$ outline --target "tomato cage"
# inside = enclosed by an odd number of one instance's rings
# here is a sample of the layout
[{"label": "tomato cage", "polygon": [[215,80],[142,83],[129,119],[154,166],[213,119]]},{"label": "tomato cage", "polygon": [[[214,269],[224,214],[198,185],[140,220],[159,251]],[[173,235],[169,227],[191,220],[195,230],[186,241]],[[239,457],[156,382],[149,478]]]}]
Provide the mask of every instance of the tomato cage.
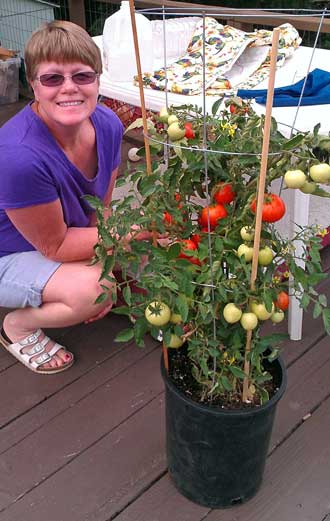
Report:
[{"label": "tomato cage", "polygon": [[[145,166],[131,176],[141,194],[140,224],[153,230],[152,252],[139,245],[135,254],[149,254],[149,272],[139,271],[139,282],[147,293],[154,296],[153,303],[167,299],[165,311],[172,307],[179,321],[152,324],[151,332],[155,337],[162,333],[165,368],[168,368],[168,349],[188,341],[196,350],[201,337],[206,342],[203,327],[211,336],[209,353],[214,352],[214,368],[220,355],[216,346],[220,344],[221,356],[235,361],[237,342],[245,338],[244,363],[241,370],[226,361],[223,365],[236,377],[244,376],[242,401],[247,402],[253,393],[250,378],[250,365],[258,367],[260,336],[255,340],[255,329],[272,317],[274,323],[280,322],[289,305],[280,303],[279,297],[290,294],[289,325],[291,339],[301,339],[302,313],[313,299],[313,291],[306,282],[308,277],[316,283],[321,276],[317,252],[317,229],[313,225],[307,246],[308,212],[311,194],[329,198],[326,186],[329,167],[327,124],[318,125],[316,108],[308,106],[314,64],[322,65],[324,56],[317,48],[318,39],[328,14],[326,10],[265,10],[258,16],[255,10],[226,11],[215,8],[168,8],[139,10],[143,15],[158,16],[162,21],[163,64],[151,73],[141,70],[138,34],[135,21],[134,3],[129,1],[137,71],[134,81],[139,91],[142,121],[137,120],[128,129],[143,125]],[[167,19],[198,15],[198,20],[185,54],[175,61],[168,61]],[[302,41],[291,20],[317,19],[314,47],[301,54],[300,62],[293,59]],[[218,19],[264,24],[269,17],[280,25],[271,31],[260,28],[247,32],[232,26],[219,24]],[[132,313],[136,319],[134,333],[137,344],[148,329],[140,308],[136,306]],[[327,329],[329,318],[325,300],[320,298],[316,313],[322,314]],[[154,110],[153,121],[148,117],[147,110],[153,109],[150,93],[157,94],[158,112]],[[158,233],[171,243],[164,247],[158,240]],[[230,356],[225,342],[232,343],[234,355]],[[126,287],[126,301],[129,308],[132,296]],[[130,255],[137,267],[133,244]],[[319,172],[319,164],[324,164],[325,175]],[[105,269],[111,267],[111,262],[105,257]],[[315,264],[310,266],[308,257],[314,257]],[[213,380],[212,391],[220,384]],[[233,313],[225,313],[229,304]],[[130,198],[134,201],[135,187]],[[285,224],[279,227],[281,217]]]}]

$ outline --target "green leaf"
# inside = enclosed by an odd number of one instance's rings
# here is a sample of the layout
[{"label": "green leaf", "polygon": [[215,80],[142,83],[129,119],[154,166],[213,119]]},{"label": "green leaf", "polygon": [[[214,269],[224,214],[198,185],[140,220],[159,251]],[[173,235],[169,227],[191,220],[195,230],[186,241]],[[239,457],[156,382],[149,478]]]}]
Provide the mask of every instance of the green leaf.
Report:
[{"label": "green leaf", "polygon": [[104,292],[102,293],[96,298],[95,303],[95,304],[99,304],[102,303],[107,300],[109,295],[107,295],[109,294]]},{"label": "green leaf", "polygon": [[124,287],[122,292],[125,300],[128,305],[131,305],[131,294],[132,296],[131,290],[129,285],[128,285]]},{"label": "green leaf", "polygon": [[232,374],[236,377],[242,379],[244,379],[246,375],[245,374],[243,370],[236,366],[232,365],[227,368],[232,372]]},{"label": "green leaf", "polygon": [[122,330],[122,331],[119,332],[115,338],[115,342],[126,342],[130,340],[134,337],[134,331],[133,327]]},{"label": "green leaf", "polygon": [[176,305],[180,314],[182,318],[183,322],[186,322],[188,316],[189,310],[189,309],[186,296],[181,294],[180,294],[176,300]]},{"label": "green leaf", "polygon": [[320,294],[318,298],[319,302],[321,306],[326,307],[327,305],[327,298],[324,294]]},{"label": "green leaf", "polygon": [[323,189],[318,185],[317,185],[315,190],[312,194],[313,196],[316,195],[316,196],[330,198],[330,192],[327,191]]},{"label": "green leaf", "polygon": [[314,306],[313,314],[313,318],[315,319],[320,316],[322,312],[322,308],[320,304],[317,301]]},{"label": "green leaf", "polygon": [[213,117],[214,116],[215,116],[219,109],[223,101],[223,97],[221,97],[213,104],[211,109]]},{"label": "green leaf", "polygon": [[227,376],[223,375],[220,378],[220,380],[221,384],[226,391],[232,391],[233,389],[233,387],[230,381]]},{"label": "green leaf", "polygon": [[323,309],[322,313],[322,317],[325,329],[327,334],[330,335],[330,310],[328,307],[327,309]]},{"label": "green leaf", "polygon": [[297,135],[287,141],[283,143],[282,144],[282,149],[285,150],[290,150],[297,147],[297,146],[301,144],[305,137],[303,134],[297,134]]}]

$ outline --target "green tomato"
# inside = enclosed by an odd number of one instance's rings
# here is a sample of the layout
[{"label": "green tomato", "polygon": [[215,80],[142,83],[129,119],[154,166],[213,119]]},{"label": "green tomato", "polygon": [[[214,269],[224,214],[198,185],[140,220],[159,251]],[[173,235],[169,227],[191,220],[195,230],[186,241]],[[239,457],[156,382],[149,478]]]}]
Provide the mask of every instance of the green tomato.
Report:
[{"label": "green tomato", "polygon": [[165,346],[169,348],[174,348],[176,349],[180,347],[184,344],[185,340],[186,339],[183,339],[177,335],[175,334],[171,334],[170,341],[168,345]]},{"label": "green tomato", "polygon": [[301,170],[290,170],[285,173],[284,178],[285,183],[288,188],[295,188],[293,189],[299,188],[304,185],[306,181],[306,177],[305,173]]},{"label": "green tomato", "polygon": [[259,250],[258,259],[258,261],[259,265],[264,266],[270,265],[273,259],[273,252],[269,246],[265,246],[265,247]]},{"label": "green tomato", "polygon": [[171,315],[171,311],[168,305],[160,301],[154,301],[149,304],[145,310],[145,317],[150,324],[156,326],[161,327],[165,325],[169,322]]},{"label": "green tomato", "polygon": [[246,262],[251,262],[253,255],[253,248],[243,243],[238,247],[237,252],[238,256],[240,257],[244,256]]},{"label": "green tomato", "polygon": [[256,328],[258,324],[258,319],[255,313],[251,312],[246,312],[242,314],[240,321],[240,322],[243,328],[244,329],[248,331]]},{"label": "green tomato", "polygon": [[330,165],[326,163],[319,163],[321,164],[314,165],[310,167],[309,174],[313,181],[323,183],[327,183],[330,179]]},{"label": "green tomato", "polygon": [[256,315],[258,319],[263,321],[269,319],[274,311],[274,305],[273,303],[271,312],[268,312],[264,303],[260,303],[255,301],[253,301],[250,306],[251,311]]},{"label": "green tomato", "polygon": [[301,186],[303,187],[300,187],[300,191],[306,194],[311,194],[315,192],[317,186],[315,182],[307,181]]},{"label": "green tomato", "polygon": [[170,322],[176,324],[178,324],[182,323],[182,318],[181,314],[177,313],[171,313]]},{"label": "green tomato", "polygon": [[167,122],[169,126],[170,125],[175,122],[178,122],[178,119],[176,115],[170,115],[169,114]]},{"label": "green tomato", "polygon": [[162,107],[159,113],[159,117],[160,121],[164,123],[168,123],[168,121],[169,115],[166,107]]},{"label": "green tomato", "polygon": [[227,304],[226,304],[223,310],[223,315],[226,322],[232,324],[237,322],[241,319],[242,313],[242,311],[233,303],[229,303]]},{"label": "green tomato", "polygon": [[284,311],[277,309],[279,310],[274,311],[271,315],[271,321],[276,324],[277,323],[279,323],[283,321],[285,317],[285,315]]},{"label": "green tomato", "polygon": [[171,140],[172,141],[176,141],[182,139],[185,135],[185,129],[182,129],[177,121],[175,122],[170,124],[167,130],[168,135]]},{"label": "green tomato", "polygon": [[241,238],[245,241],[249,242],[253,240],[254,238],[254,229],[248,226],[245,226],[241,228],[240,232]]}]

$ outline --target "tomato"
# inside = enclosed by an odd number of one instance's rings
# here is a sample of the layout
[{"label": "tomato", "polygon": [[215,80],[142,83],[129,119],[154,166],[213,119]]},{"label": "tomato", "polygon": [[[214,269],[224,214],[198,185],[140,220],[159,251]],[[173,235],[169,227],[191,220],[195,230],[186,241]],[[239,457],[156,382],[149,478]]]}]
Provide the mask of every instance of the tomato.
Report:
[{"label": "tomato", "polygon": [[216,204],[203,208],[200,214],[199,223],[203,229],[204,228],[208,229],[208,217],[210,221],[210,230],[214,230],[218,224],[219,221],[224,218],[227,217],[228,213],[225,207],[221,204]]},{"label": "tomato", "polygon": [[315,165],[311,166],[309,170],[309,174],[313,181],[323,183],[327,183],[330,179],[330,165],[326,163],[322,163]]},{"label": "tomato", "polygon": [[159,117],[160,121],[164,123],[168,123],[168,119],[169,115],[166,107],[162,107],[159,113]]},{"label": "tomato", "polygon": [[284,312],[282,310],[278,310],[273,312],[270,318],[271,320],[274,324],[282,322],[284,320],[285,316]]},{"label": "tomato", "polygon": [[173,224],[173,220],[172,216],[169,212],[165,211],[163,215],[163,221],[165,225],[168,224],[166,225],[171,225]]},{"label": "tomato", "polygon": [[170,348],[174,348],[176,349],[180,347],[184,344],[185,340],[186,339],[183,339],[177,335],[175,334],[171,334],[170,340],[169,344],[166,345],[166,347]]},{"label": "tomato", "polygon": [[170,322],[176,324],[180,324],[182,322],[182,318],[181,314],[177,313],[172,313],[170,318]]},{"label": "tomato", "polygon": [[150,324],[156,326],[160,327],[165,325],[169,322],[171,315],[171,311],[168,305],[160,301],[154,301],[149,304],[145,310],[145,317]]},{"label": "tomato", "polygon": [[232,114],[236,113],[236,106],[234,104],[230,104],[229,110],[230,108],[230,113]]},{"label": "tomato", "polygon": [[191,236],[191,240],[197,245],[195,246],[198,246],[202,239],[201,235],[199,234],[194,234]]},{"label": "tomato", "polygon": [[168,125],[170,125],[175,122],[178,122],[178,119],[176,115],[169,115],[168,118]]},{"label": "tomato", "polygon": [[259,252],[258,257],[258,261],[259,265],[264,266],[270,265],[273,259],[273,252],[269,246],[265,246],[265,247],[260,249]]},{"label": "tomato", "polygon": [[224,318],[228,323],[232,324],[237,322],[241,319],[242,313],[242,311],[233,303],[230,303],[226,304],[223,310],[223,314]]},{"label": "tomato", "polygon": [[243,244],[240,245],[237,250],[237,253],[239,257],[244,256],[246,262],[251,262],[251,261],[253,257],[253,247],[251,247],[243,243]]},{"label": "tomato", "polygon": [[283,291],[281,291],[278,295],[275,304],[276,307],[283,311],[287,310],[289,306],[289,297],[287,293]]},{"label": "tomato", "polygon": [[[264,199],[262,211],[262,221],[267,222],[275,222],[279,220],[284,216],[286,209],[284,201],[280,197],[275,194],[269,193],[264,194]],[[253,213],[256,213],[256,198],[251,202],[250,208]]]},{"label": "tomato", "polygon": [[263,321],[269,319],[274,311],[274,306],[273,304],[272,309],[269,313],[266,308],[265,304],[260,302],[252,301],[250,307],[251,311],[256,315],[258,319]]},{"label": "tomato", "polygon": [[248,226],[245,226],[241,228],[240,233],[242,239],[249,242],[253,240],[254,238],[254,230],[253,228]]},{"label": "tomato", "polygon": [[176,141],[182,139],[185,135],[185,130],[183,129],[182,128],[178,122],[179,121],[174,121],[176,122],[171,123],[168,128],[167,131],[168,135],[171,140],[172,141]]},{"label": "tomato", "polygon": [[[188,250],[192,251],[193,250],[197,250],[197,246],[193,240],[189,239],[184,239],[181,241],[182,249],[184,250]],[[197,257],[191,256],[186,255],[182,250],[180,254],[179,253],[179,258],[185,259],[189,261],[190,263],[201,266],[201,263]]]},{"label": "tomato", "polygon": [[184,124],[185,132],[185,136],[187,139],[191,139],[195,138],[195,133],[194,131],[191,123],[188,122]]},{"label": "tomato", "polygon": [[315,182],[306,181],[300,188],[300,191],[306,194],[311,194],[315,192],[317,186]]},{"label": "tomato", "polygon": [[290,170],[285,173],[284,178],[285,183],[288,188],[300,188],[303,186],[306,181],[306,176],[304,172],[300,170]]},{"label": "tomato", "polygon": [[219,183],[215,188],[213,196],[214,200],[219,204],[227,204],[231,203],[234,199],[236,195],[232,188],[232,185],[229,183]]},{"label": "tomato", "polygon": [[258,324],[258,319],[255,313],[251,312],[246,312],[242,314],[240,321],[240,322],[244,330],[252,330],[256,328]]}]

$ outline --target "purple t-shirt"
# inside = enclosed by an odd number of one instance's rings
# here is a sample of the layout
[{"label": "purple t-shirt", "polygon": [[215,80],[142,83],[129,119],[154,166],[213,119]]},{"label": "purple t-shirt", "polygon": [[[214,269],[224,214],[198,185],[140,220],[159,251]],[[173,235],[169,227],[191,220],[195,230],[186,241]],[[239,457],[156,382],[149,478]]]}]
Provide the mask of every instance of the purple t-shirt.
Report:
[{"label": "purple t-shirt", "polygon": [[117,116],[109,109],[98,105],[90,118],[95,128],[98,159],[98,174],[92,179],[88,179],[73,165],[59,146],[43,121],[32,111],[31,104],[27,106],[0,128],[0,257],[17,252],[30,251],[35,249],[16,229],[6,215],[5,209],[19,208],[52,202],[60,198],[65,222],[68,227],[88,227],[93,210],[83,196],[87,194],[98,196],[102,200],[107,191],[112,171],[120,164],[120,149],[123,132],[123,125]]}]

